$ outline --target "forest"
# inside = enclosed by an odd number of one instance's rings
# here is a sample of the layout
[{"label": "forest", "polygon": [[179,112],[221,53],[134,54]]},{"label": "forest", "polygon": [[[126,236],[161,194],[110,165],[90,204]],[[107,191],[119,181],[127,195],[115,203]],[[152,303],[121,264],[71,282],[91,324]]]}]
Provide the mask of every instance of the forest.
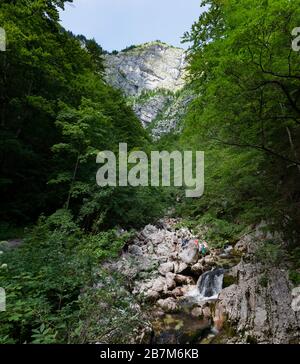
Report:
[{"label": "forest", "polygon": [[[0,6],[0,25],[7,33],[7,50],[0,53],[0,187],[1,199],[0,222],[0,286],[6,290],[6,312],[0,312],[0,344],[35,343],[98,343],[110,328],[110,323],[118,322],[118,329],[111,342],[129,343],[133,332],[147,317],[147,305],[143,312],[135,310],[136,298],[126,289],[127,281],[120,273],[108,274],[104,267],[106,261],[118,259],[124,246],[132,240],[138,230],[170,213],[190,229],[205,227],[206,237],[213,247],[220,248],[237,242],[240,236],[263,221],[270,232],[281,232],[285,243],[267,242],[259,254],[274,265],[283,260],[288,262],[290,280],[296,285],[300,285],[300,61],[300,53],[291,48],[295,37],[291,30],[300,26],[300,0],[205,0],[201,3],[207,9],[184,35],[183,42],[189,42],[187,88],[195,95],[182,121],[182,133],[168,134],[154,141],[149,131],[143,128],[125,95],[105,81],[105,50],[92,39],[75,35],[63,28],[59,21],[59,10],[64,8],[66,0],[2,0]],[[184,187],[98,187],[96,181],[98,151],[109,150],[118,154],[119,143],[127,143],[129,151],[140,150],[149,155],[152,150],[205,150],[205,194],[199,198],[186,198]],[[16,249],[9,246],[16,238],[22,242]]]}]

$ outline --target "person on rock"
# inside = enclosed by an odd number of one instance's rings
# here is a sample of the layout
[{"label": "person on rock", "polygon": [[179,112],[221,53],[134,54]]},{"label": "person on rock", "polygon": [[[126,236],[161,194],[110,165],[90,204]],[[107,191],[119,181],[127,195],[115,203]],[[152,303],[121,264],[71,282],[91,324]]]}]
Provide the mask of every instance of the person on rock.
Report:
[{"label": "person on rock", "polygon": [[206,241],[203,241],[201,250],[201,254],[204,256],[207,254],[208,250],[208,245]]},{"label": "person on rock", "polygon": [[199,252],[200,254],[202,250],[202,244],[198,241],[200,240],[195,239],[197,240],[194,241],[197,248]]}]

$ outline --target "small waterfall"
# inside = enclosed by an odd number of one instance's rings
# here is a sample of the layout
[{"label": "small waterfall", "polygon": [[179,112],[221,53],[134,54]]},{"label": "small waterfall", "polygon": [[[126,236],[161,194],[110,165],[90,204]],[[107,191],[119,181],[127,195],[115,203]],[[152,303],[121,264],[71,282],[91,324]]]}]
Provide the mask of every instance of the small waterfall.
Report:
[{"label": "small waterfall", "polygon": [[204,299],[213,299],[217,298],[222,289],[224,273],[224,269],[220,268],[218,268],[211,271],[205,273],[201,275],[197,283],[197,287],[201,298]]},{"label": "small waterfall", "polygon": [[190,291],[185,294],[185,298],[188,300],[193,300],[190,302],[199,302],[207,300],[212,300],[217,298],[222,289],[224,273],[224,269],[218,268],[211,271],[205,273],[201,275],[196,285]]}]

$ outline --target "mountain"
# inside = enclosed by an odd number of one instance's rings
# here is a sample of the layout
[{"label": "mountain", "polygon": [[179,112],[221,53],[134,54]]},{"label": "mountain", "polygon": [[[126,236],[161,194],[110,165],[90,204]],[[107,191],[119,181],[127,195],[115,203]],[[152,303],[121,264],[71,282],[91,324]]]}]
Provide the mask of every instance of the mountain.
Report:
[{"label": "mountain", "polygon": [[186,87],[186,78],[187,74],[186,69],[187,64],[185,51],[181,49],[157,41],[137,46],[132,46],[116,54],[110,54],[105,56],[106,73],[106,79],[109,84],[123,91],[141,122],[144,127],[149,129],[154,139],[158,139],[162,135],[173,131],[180,130],[180,122],[186,111],[188,105],[192,98],[190,91]]}]

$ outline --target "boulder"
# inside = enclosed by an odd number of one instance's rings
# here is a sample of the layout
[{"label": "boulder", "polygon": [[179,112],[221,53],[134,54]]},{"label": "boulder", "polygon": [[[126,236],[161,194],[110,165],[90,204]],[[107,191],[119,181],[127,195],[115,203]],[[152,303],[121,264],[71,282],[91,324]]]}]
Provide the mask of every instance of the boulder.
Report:
[{"label": "boulder", "polygon": [[160,278],[156,278],[152,283],[152,290],[153,290],[157,292],[163,292],[165,287],[165,281],[167,280],[163,277],[158,277]]},{"label": "boulder", "polygon": [[180,260],[187,264],[192,264],[197,262],[198,258],[198,250],[197,246],[194,242],[193,240],[190,240],[186,247],[185,246],[179,254],[179,258],[182,259]]},{"label": "boulder", "polygon": [[174,272],[177,273],[181,273],[188,268],[188,264],[187,264],[183,262],[178,261],[174,263]]},{"label": "boulder", "polygon": [[158,230],[155,226],[151,225],[147,225],[141,232],[140,234],[146,239],[148,239],[148,237],[158,232]]},{"label": "boulder", "polygon": [[203,317],[208,318],[210,318],[212,314],[211,311],[210,307],[208,306],[207,306],[202,309]]},{"label": "boulder", "polygon": [[239,252],[243,252],[241,253],[247,252],[248,242],[244,239],[245,240],[240,240],[235,246],[235,250]]},{"label": "boulder", "polygon": [[164,263],[160,265],[158,269],[160,274],[162,275],[166,275],[167,273],[175,271],[174,270],[174,263],[170,262],[166,262],[168,263]]},{"label": "boulder", "polygon": [[163,243],[165,239],[165,231],[161,230],[159,230],[157,231],[153,234],[149,236],[149,237],[154,245],[156,245],[156,246],[160,244],[164,244]]},{"label": "boulder", "polygon": [[200,307],[196,307],[191,311],[191,315],[194,317],[198,318],[202,316],[203,316],[203,312],[201,308]]},{"label": "boulder", "polygon": [[159,292],[155,291],[151,289],[147,291],[144,294],[145,297],[147,301],[155,302],[160,296]]},{"label": "boulder", "polygon": [[128,248],[128,253],[132,255],[141,256],[143,255],[143,251],[142,248],[136,245],[130,245]]},{"label": "boulder", "polygon": [[176,247],[175,246],[172,242],[165,242],[162,244],[160,244],[156,247],[155,252],[156,255],[161,258],[165,258],[168,259],[171,254],[175,252]]},{"label": "boulder", "polygon": [[199,275],[200,275],[204,272],[204,268],[202,264],[199,262],[195,264],[191,267],[191,270],[194,274]]},{"label": "boulder", "polygon": [[195,283],[192,277],[176,274],[174,278],[176,283],[177,283],[181,285],[191,285],[195,284]]},{"label": "boulder", "polygon": [[165,282],[164,291],[172,290],[172,289],[176,287],[175,276],[175,274],[171,273],[167,273],[166,275]]},{"label": "boulder", "polygon": [[170,296],[171,295],[176,298],[179,297],[180,297],[184,296],[187,292],[189,288],[188,286],[180,286],[182,287],[177,287],[172,291],[170,292]]},{"label": "boulder", "polygon": [[211,266],[215,264],[215,258],[211,255],[209,255],[205,257],[204,260],[204,265],[209,265]]},{"label": "boulder", "polygon": [[157,305],[166,313],[170,313],[177,312],[179,308],[177,301],[174,298],[170,297],[169,298],[163,299],[161,299],[157,301]]}]

